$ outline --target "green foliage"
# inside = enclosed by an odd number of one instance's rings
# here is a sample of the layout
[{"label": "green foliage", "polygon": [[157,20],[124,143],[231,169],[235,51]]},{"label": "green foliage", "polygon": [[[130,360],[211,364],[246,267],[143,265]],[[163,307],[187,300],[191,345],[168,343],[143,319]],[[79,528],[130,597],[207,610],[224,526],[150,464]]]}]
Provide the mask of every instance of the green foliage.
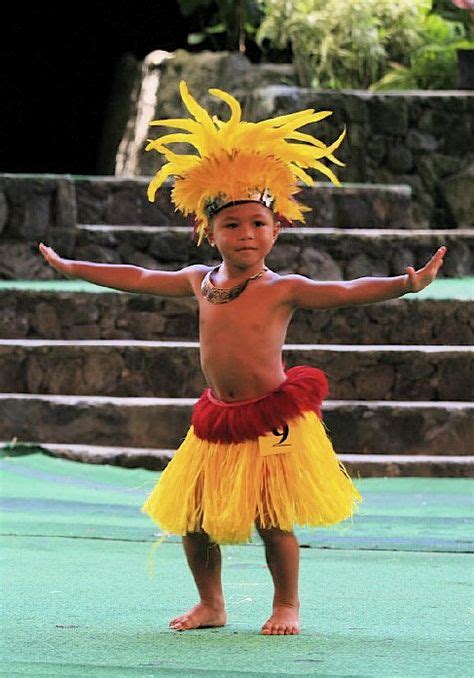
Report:
[{"label": "green foliage", "polygon": [[181,12],[184,17],[193,17],[199,26],[199,30],[188,35],[188,42],[189,46],[203,45],[207,42],[215,49],[222,49],[245,52],[245,43],[248,38],[255,35],[261,16],[257,0],[178,0]]},{"label": "green foliage", "polygon": [[352,88],[387,89],[443,89],[455,87],[457,79],[457,49],[473,49],[474,26],[473,13],[456,7],[451,0],[178,0],[183,16],[191,18],[198,28],[187,36],[190,47],[246,52],[246,46],[259,47],[261,58],[280,56],[292,58],[299,85],[336,89]]},{"label": "green foliage", "polygon": [[384,89],[391,88],[443,88],[456,86],[456,50],[473,46],[466,38],[469,13],[454,7],[440,7],[446,0],[437,0],[441,10],[448,16],[456,16],[463,21],[452,22],[433,12],[432,0],[259,0],[264,16],[256,37],[260,45],[268,41],[280,49],[291,46],[295,69],[300,85],[331,89],[358,88]]},{"label": "green foliage", "polygon": [[465,30],[465,34],[473,38],[474,36],[474,25],[472,15],[472,10],[470,11],[466,9],[462,10],[457,7],[452,0],[433,0],[432,5],[431,12],[440,16],[444,19],[458,23],[462,23]]},{"label": "green foliage", "polygon": [[397,60],[418,46],[420,40],[417,28],[427,5],[427,0],[340,0],[260,0],[264,18],[257,33],[257,42],[262,43],[266,38],[282,49],[291,43],[297,75],[301,85],[328,88],[365,88],[383,75],[390,60]]},{"label": "green foliage", "polygon": [[456,87],[457,77],[457,49],[474,49],[474,43],[466,38],[466,29],[462,23],[447,20],[436,14],[426,14],[420,35],[422,40],[420,46],[409,55],[409,64],[405,66],[399,63],[392,63],[389,71],[378,81],[371,86],[371,90],[404,89],[450,89]]}]

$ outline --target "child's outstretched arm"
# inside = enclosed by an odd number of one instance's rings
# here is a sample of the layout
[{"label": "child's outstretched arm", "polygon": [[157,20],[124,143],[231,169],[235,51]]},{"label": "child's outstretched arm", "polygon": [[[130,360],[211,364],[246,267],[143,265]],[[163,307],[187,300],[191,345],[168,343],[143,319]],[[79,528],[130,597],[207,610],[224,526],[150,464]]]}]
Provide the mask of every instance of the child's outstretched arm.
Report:
[{"label": "child's outstretched arm", "polygon": [[184,268],[178,271],[161,271],[143,268],[131,265],[102,264],[61,258],[52,248],[40,243],[39,250],[49,265],[62,274],[71,278],[79,278],[93,283],[127,292],[154,294],[163,296],[182,297],[193,295],[193,289],[190,281],[192,273],[202,267],[198,265]]},{"label": "child's outstretched arm", "polygon": [[396,298],[410,292],[419,292],[434,280],[443,262],[443,258],[448,248],[443,246],[438,249],[425,266],[417,270],[410,266],[406,267],[406,274],[392,277],[363,277],[348,281],[320,282],[297,275],[286,276],[289,286],[289,294],[291,303],[296,307],[315,308],[326,308],[362,305]]}]

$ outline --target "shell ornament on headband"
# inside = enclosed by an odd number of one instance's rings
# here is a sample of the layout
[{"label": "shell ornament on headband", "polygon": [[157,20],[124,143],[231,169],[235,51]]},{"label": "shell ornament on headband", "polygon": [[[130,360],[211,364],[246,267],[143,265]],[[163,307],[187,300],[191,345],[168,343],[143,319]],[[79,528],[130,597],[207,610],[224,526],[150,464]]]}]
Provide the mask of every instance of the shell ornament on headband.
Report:
[{"label": "shell ornament on headband", "polygon": [[[320,161],[325,158],[340,166],[345,165],[333,155],[345,137],[345,130],[329,147],[309,134],[298,131],[301,126],[320,121],[330,115],[332,111],[305,110],[254,123],[241,121],[241,107],[238,101],[228,93],[219,89],[209,89],[209,93],[227,104],[232,112],[227,122],[210,115],[189,93],[186,83],[182,80],[179,93],[192,118],[152,120],[151,125],[175,128],[183,131],[165,135],[148,143],[146,150],[155,150],[164,155],[167,161],[156,174],[148,186],[148,198],[153,203],[156,192],[169,176],[176,177],[171,197],[176,209],[185,215],[194,214],[196,218],[195,232],[200,245],[212,216],[229,203],[252,201],[258,201],[270,208],[287,222],[304,221],[303,213],[310,209],[295,200],[294,195],[300,191],[298,180],[313,186],[314,180],[304,169],[314,169],[325,175],[336,185],[341,185],[334,172]],[[185,142],[194,147],[198,154],[178,154],[168,149],[169,144]]]}]

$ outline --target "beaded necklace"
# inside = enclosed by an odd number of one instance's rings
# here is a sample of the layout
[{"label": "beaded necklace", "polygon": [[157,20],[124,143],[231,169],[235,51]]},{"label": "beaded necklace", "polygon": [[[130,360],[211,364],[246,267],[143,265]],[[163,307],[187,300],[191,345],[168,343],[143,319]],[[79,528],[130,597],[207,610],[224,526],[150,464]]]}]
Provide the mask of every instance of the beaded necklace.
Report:
[{"label": "beaded necklace", "polygon": [[205,299],[211,303],[218,304],[228,303],[238,297],[246,288],[249,282],[260,278],[269,269],[265,267],[258,273],[250,277],[242,282],[231,288],[219,288],[215,286],[212,280],[212,276],[219,270],[220,265],[208,271],[201,284],[201,292]]}]

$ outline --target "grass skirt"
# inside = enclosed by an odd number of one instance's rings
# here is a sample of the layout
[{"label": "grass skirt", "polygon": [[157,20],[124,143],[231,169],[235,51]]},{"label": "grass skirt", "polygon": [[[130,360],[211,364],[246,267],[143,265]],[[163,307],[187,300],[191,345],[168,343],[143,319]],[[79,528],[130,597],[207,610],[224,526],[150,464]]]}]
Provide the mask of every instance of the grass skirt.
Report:
[{"label": "grass skirt", "polygon": [[[251,541],[253,526],[256,521],[264,528],[277,527],[288,532],[296,525],[315,527],[333,525],[352,516],[362,498],[343,465],[336,455],[323,423],[315,411],[306,411],[287,421],[291,446],[282,445],[270,450],[259,437],[238,442],[224,442],[206,440],[197,436],[194,425],[190,427],[185,439],[166,468],[142,508],[165,532],[178,535],[204,530],[214,542],[225,544]],[[283,429],[266,435],[281,436],[275,440],[283,440]]]}]

